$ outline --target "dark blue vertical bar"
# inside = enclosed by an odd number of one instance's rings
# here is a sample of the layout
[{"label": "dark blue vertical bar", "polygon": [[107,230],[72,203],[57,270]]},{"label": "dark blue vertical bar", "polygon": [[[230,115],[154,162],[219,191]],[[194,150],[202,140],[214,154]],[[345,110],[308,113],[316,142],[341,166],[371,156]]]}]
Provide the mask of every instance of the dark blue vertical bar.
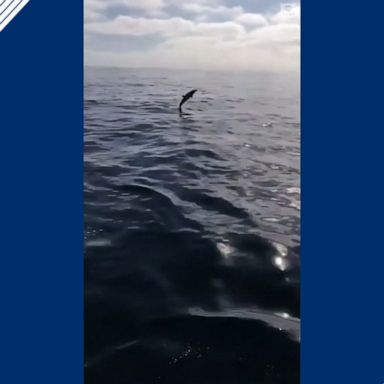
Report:
[{"label": "dark blue vertical bar", "polygon": [[74,384],[83,382],[83,227],[82,223],[83,169],[83,2],[78,0],[60,2],[32,0],[0,34],[0,257],[0,383]]},{"label": "dark blue vertical bar", "polygon": [[383,283],[384,257],[382,242],[384,225],[383,152],[383,73],[381,17],[382,11],[377,2],[352,3],[347,1],[322,3],[305,1],[302,8],[302,287],[302,383],[320,384],[331,383],[384,383],[384,348]]}]

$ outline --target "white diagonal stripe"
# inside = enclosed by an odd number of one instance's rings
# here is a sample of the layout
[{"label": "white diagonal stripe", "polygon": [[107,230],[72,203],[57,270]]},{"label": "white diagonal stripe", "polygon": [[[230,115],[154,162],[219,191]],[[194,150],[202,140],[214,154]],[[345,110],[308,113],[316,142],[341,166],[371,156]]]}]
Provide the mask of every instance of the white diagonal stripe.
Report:
[{"label": "white diagonal stripe", "polygon": [[4,0],[6,1],[2,1],[2,2],[0,5],[0,14],[2,18],[3,14],[9,12],[9,9],[11,9],[11,10],[16,7],[16,5],[21,1],[19,0]]},{"label": "white diagonal stripe", "polygon": [[29,1],[30,0],[6,0],[2,2],[0,2],[0,32],[4,29]]}]

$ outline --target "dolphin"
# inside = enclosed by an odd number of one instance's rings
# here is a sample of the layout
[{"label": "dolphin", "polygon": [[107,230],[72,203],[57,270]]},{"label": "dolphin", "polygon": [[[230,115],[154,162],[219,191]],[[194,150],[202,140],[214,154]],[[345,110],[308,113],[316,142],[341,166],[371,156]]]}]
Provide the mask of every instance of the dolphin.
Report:
[{"label": "dolphin", "polygon": [[184,95],[183,96],[181,101],[179,105],[179,111],[182,112],[182,105],[191,98],[192,98],[194,94],[197,90],[198,89],[195,89],[190,91]]}]

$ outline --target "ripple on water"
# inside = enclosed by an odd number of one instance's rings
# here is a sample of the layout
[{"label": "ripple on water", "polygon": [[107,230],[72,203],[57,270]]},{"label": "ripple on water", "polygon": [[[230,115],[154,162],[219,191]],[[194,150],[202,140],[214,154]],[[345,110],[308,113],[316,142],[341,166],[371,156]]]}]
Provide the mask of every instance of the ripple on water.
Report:
[{"label": "ripple on water", "polygon": [[[291,78],[273,77],[264,75],[230,76],[212,73],[136,70],[87,69],[85,85],[84,173],[85,269],[85,383],[178,383],[193,384],[269,382],[277,384],[299,382],[300,335],[300,165],[299,108]],[[191,84],[200,90],[185,106],[185,114],[179,115],[177,105],[183,84]]]}]

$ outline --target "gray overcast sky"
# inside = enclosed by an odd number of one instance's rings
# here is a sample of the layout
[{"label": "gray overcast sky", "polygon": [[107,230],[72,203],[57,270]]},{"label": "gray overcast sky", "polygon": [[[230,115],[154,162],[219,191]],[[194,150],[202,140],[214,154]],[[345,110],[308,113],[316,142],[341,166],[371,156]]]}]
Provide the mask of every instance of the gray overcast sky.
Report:
[{"label": "gray overcast sky", "polygon": [[284,3],[274,0],[85,0],[85,65],[139,67],[189,68],[270,71],[299,71],[300,59],[300,2]]}]

